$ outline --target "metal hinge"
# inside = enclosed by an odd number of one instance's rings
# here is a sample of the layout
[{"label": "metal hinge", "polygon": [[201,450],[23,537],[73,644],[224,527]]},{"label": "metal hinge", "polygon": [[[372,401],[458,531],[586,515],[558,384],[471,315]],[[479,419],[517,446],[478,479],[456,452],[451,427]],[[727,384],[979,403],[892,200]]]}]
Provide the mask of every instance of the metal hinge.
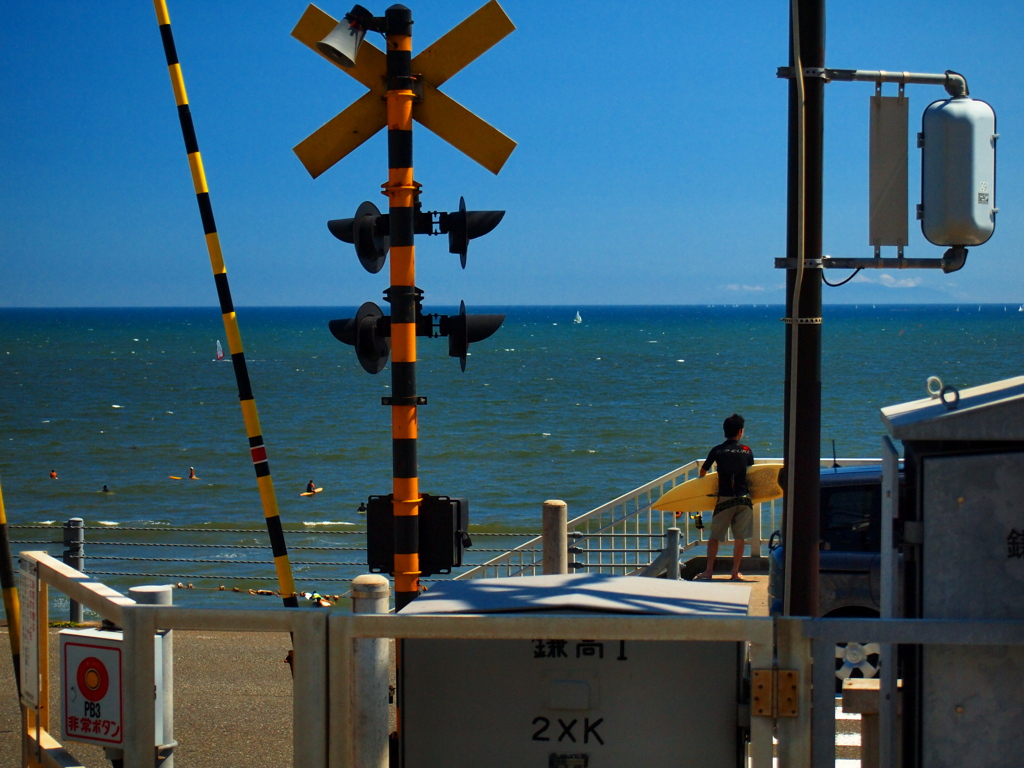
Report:
[{"label": "metal hinge", "polygon": [[751,715],[775,718],[782,717],[797,717],[799,713],[799,672],[795,670],[785,670],[772,669],[768,670],[753,670],[751,684]]},{"label": "metal hinge", "polygon": [[923,523],[919,521],[904,520],[903,523],[903,539],[904,543],[912,545],[919,545],[923,544]]}]

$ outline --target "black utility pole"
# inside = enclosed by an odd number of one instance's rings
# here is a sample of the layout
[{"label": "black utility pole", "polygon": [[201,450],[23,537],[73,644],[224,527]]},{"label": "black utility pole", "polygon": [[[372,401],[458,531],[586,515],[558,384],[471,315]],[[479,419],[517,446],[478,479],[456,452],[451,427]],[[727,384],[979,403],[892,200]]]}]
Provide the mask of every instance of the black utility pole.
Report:
[{"label": "black utility pole", "polygon": [[[825,0],[797,0],[799,63],[794,52],[792,17],[791,22],[789,93],[787,255],[793,265],[803,255],[802,277],[798,268],[787,269],[787,303],[784,448],[787,483],[783,524],[785,533],[787,565],[787,596],[785,608],[786,615],[816,616],[818,611],[819,483],[821,384],[821,336],[822,172],[824,115]],[[802,110],[801,105],[798,66],[804,69]]]}]

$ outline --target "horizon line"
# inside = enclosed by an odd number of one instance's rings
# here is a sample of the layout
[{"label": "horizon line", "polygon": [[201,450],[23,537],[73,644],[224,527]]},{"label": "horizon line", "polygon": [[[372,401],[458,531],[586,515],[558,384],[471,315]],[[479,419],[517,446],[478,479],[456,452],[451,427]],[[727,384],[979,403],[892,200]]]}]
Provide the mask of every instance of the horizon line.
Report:
[{"label": "horizon line", "polygon": [[[645,304],[623,303],[593,304],[544,304],[518,303],[498,304],[480,303],[472,306],[520,308],[582,308],[683,307],[785,307],[785,303],[761,302],[747,303],[735,302],[655,303]],[[197,305],[39,305],[0,306],[0,311],[29,310],[220,310],[217,304],[201,304]],[[1024,305],[1016,301],[948,301],[938,302],[858,301],[824,303],[822,307],[835,306],[935,306],[1003,306]],[[343,309],[358,308],[356,304],[268,304],[264,305],[237,305],[235,309],[255,310],[262,309]],[[454,304],[441,303],[437,306],[458,306]]]}]

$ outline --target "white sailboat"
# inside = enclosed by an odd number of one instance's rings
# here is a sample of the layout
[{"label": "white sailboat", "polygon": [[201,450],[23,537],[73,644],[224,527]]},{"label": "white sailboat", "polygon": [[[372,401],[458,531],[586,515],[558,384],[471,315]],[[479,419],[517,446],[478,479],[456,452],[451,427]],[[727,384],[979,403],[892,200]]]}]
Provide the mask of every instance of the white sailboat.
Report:
[{"label": "white sailboat", "polygon": [[582,319],[580,314],[579,311],[577,311],[573,320],[573,323],[577,324],[582,323]]},{"label": "white sailboat", "polygon": [[216,352],[215,361],[220,361],[224,359],[225,355],[223,349],[219,340],[217,340],[216,345]]}]

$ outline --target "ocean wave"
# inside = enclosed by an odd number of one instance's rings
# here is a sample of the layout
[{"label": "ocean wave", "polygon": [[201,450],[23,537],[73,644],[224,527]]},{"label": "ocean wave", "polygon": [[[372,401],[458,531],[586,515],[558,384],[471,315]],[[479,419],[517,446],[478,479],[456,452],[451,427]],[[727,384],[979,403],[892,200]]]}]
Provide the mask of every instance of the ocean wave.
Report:
[{"label": "ocean wave", "polygon": [[321,521],[317,522],[309,521],[303,521],[302,525],[311,527],[312,526],[326,526],[331,525],[352,526],[356,525],[355,523],[340,521]]}]

